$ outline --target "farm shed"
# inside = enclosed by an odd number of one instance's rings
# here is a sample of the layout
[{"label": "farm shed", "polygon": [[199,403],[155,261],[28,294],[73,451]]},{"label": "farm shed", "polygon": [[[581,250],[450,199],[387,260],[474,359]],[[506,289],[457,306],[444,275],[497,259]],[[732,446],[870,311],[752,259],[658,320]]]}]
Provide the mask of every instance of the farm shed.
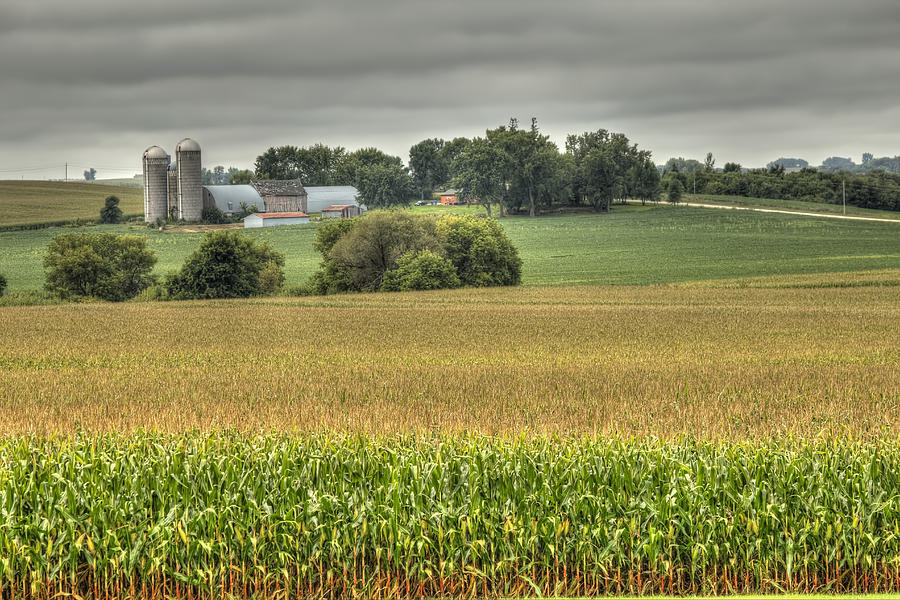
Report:
[{"label": "farm shed", "polygon": [[298,178],[291,180],[259,180],[251,182],[252,186],[263,200],[265,207],[264,212],[307,212],[307,191]]},{"label": "farm shed", "polygon": [[[307,211],[312,213],[321,212],[325,209],[331,206],[344,205],[354,205],[359,206],[357,199],[359,192],[354,186],[318,186],[316,187],[307,187],[306,190],[308,195],[307,206]],[[361,206],[361,212],[366,209]]]},{"label": "farm shed", "polygon": [[253,186],[247,185],[210,185],[203,187],[203,208],[215,207],[225,214],[239,213],[241,209],[241,203],[245,203],[248,207],[257,206],[256,210],[266,210],[262,199]]},{"label": "farm shed", "polygon": [[440,193],[440,199],[442,205],[454,205],[458,204],[458,190],[453,189],[449,189]]},{"label": "farm shed", "polygon": [[254,228],[274,226],[302,224],[309,223],[309,217],[306,213],[300,212],[276,212],[274,213],[255,213],[244,218],[244,228]]},{"label": "farm shed", "polygon": [[322,210],[322,218],[347,218],[359,216],[361,213],[360,206],[353,204],[348,205],[335,205],[327,207]]}]

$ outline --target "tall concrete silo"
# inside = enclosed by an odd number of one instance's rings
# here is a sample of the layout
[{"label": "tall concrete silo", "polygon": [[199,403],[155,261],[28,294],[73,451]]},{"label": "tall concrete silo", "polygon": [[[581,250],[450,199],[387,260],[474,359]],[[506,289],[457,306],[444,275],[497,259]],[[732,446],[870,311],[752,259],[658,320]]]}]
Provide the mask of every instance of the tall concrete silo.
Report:
[{"label": "tall concrete silo", "polygon": [[143,154],[144,209],[146,222],[154,222],[158,219],[166,219],[167,215],[168,191],[168,179],[167,175],[170,159],[169,155],[161,148],[157,146],[150,146]]},{"label": "tall concrete silo", "polygon": [[178,183],[177,210],[179,218],[189,221],[200,220],[202,215],[202,187],[201,164],[201,150],[199,144],[194,139],[186,138],[179,142],[176,148],[177,178]]}]

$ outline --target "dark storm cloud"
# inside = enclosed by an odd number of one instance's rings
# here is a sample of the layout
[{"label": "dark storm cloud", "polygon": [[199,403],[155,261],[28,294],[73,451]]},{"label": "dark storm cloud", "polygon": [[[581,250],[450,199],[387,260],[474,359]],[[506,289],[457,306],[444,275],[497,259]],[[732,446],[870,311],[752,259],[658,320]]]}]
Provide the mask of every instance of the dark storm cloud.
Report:
[{"label": "dark storm cloud", "polygon": [[269,2],[160,0],[154,3],[13,1],[0,6],[0,128],[0,169],[65,160],[137,168],[141,149],[155,142],[170,147],[183,135],[195,136],[204,146],[204,162],[247,165],[270,144],[323,142],[354,147],[373,144],[404,156],[410,144],[428,136],[474,135],[513,116],[538,116],[543,128],[561,142],[565,133],[604,127],[623,131],[662,161],[672,154],[700,156],[710,149],[723,159],[758,165],[781,154],[801,153],[813,163],[831,154],[900,154],[897,99],[900,95],[900,6],[892,0],[853,3],[816,0],[794,2],[606,1],[365,1]]}]

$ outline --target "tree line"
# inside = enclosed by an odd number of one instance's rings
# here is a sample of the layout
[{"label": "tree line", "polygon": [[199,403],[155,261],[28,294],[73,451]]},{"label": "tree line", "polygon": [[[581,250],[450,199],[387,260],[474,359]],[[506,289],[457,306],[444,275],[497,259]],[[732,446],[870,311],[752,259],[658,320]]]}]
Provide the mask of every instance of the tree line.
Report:
[{"label": "tree line", "polygon": [[698,169],[683,169],[683,165],[670,161],[666,164],[663,185],[668,191],[676,183],[689,193],[778,199],[841,204],[846,196],[846,203],[856,207],[900,211],[900,175],[876,169],[867,173],[826,172],[813,168],[804,168],[798,171],[786,172],[785,167],[775,162],[766,169],[755,169],[743,170],[737,163],[726,163],[724,171],[715,170],[708,154],[707,163]]},{"label": "tree line", "polygon": [[542,208],[562,204],[590,206],[598,210],[608,210],[615,199],[636,198],[644,201],[656,199],[660,189],[660,175],[653,163],[649,151],[640,149],[623,134],[602,129],[568,136],[563,151],[538,129],[536,118],[529,127],[521,127],[515,118],[507,124],[486,131],[485,135],[472,138],[458,137],[448,141],[436,138],[425,139],[410,148],[408,165],[399,157],[389,155],[374,147],[350,152],[343,148],[317,144],[307,147],[285,146],[269,148],[255,160],[254,177],[264,179],[300,179],[306,186],[353,185],[359,190],[361,202],[373,208],[408,204],[416,199],[425,200],[441,189],[456,188],[461,199],[482,203],[490,216],[495,205],[501,217],[508,212],[527,213],[535,217]]}]

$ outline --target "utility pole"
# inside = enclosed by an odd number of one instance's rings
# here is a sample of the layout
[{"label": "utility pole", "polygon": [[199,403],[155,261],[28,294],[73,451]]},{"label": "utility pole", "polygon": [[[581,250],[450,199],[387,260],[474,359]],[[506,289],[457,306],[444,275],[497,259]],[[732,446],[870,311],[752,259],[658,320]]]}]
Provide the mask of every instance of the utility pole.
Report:
[{"label": "utility pole", "polygon": [[842,190],[843,210],[843,214],[846,215],[846,197],[845,180],[842,180]]},{"label": "utility pole", "polygon": [[66,161],[65,166],[65,173],[64,182],[66,182],[68,178],[67,175],[68,164]]}]

